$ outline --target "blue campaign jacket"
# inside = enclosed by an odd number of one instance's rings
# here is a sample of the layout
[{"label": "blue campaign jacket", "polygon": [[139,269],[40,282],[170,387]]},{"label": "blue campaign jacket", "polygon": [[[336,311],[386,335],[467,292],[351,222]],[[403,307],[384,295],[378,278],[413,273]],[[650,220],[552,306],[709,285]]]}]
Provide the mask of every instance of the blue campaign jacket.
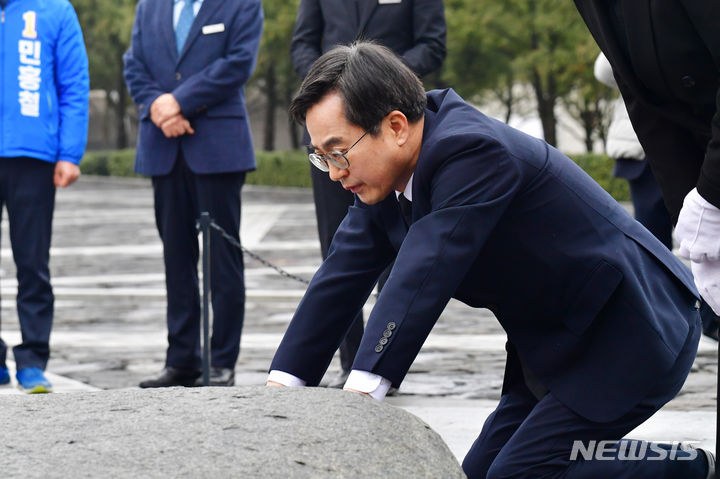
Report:
[{"label": "blue campaign jacket", "polygon": [[87,142],[89,87],[88,62],[82,34],[74,9],[67,0],[10,0],[0,13],[0,157],[30,157],[54,163],[61,160],[79,164]]},{"label": "blue campaign jacket", "polygon": [[[138,3],[130,47],[124,56],[124,74],[129,91],[139,109],[139,128],[135,172],[147,175],[163,175],[171,172],[180,149],[188,165],[194,173],[219,173],[251,170],[255,168],[255,160],[244,97],[243,87],[253,72],[262,31],[263,13],[260,0],[204,0],[191,28],[182,52],[178,57],[173,24],[173,0],[142,0]],[[190,122],[196,134],[167,139],[150,118],[150,107],[154,100],[163,93],[172,93],[180,105],[183,114]]]},{"label": "blue campaign jacket", "polygon": [[380,272],[395,258],[395,265],[371,313],[353,368],[376,373],[399,385],[450,297],[472,306],[490,308],[500,322],[521,359],[557,398],[580,415],[599,422],[617,418],[642,400],[674,363],[688,336],[690,322],[698,318],[694,307],[698,297],[688,269],[572,161],[550,146],[482,114],[451,90],[429,92],[422,146],[412,182],[412,225],[406,230],[394,195],[370,207],[357,199],[334,237],[328,257],[314,277],[276,353],[271,369],[286,371],[316,386],[356,312],[361,308]]}]

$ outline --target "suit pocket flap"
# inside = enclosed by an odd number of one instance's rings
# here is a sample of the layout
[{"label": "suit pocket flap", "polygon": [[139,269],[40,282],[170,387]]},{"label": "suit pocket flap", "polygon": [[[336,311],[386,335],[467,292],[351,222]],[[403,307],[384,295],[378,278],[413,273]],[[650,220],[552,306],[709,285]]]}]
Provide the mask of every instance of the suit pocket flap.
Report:
[{"label": "suit pocket flap", "polygon": [[245,109],[243,103],[226,103],[209,108],[205,114],[209,117],[245,117]]},{"label": "suit pocket flap", "polygon": [[580,287],[567,309],[563,319],[565,326],[578,335],[582,334],[592,322],[619,284],[623,277],[623,273],[616,267],[602,259],[592,272],[584,285]]}]

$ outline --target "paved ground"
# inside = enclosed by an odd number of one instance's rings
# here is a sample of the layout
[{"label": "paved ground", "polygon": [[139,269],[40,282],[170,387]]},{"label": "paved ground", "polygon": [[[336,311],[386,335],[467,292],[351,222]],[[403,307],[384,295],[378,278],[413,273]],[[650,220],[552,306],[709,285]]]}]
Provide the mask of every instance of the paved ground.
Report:
[{"label": "paved ground", "polygon": [[[161,370],[165,355],[164,282],[160,245],[154,223],[151,188],[147,180],[82,177],[76,186],[58,192],[51,266],[56,299],[51,361],[48,370],[58,392],[135,387],[141,378]],[[464,455],[499,396],[505,357],[503,332],[488,310],[474,310],[454,301],[448,306],[420,354],[398,395],[388,401],[415,413],[440,432],[458,458]],[[310,190],[248,187],[244,188],[242,236],[245,246],[293,273],[309,279],[321,262]],[[236,368],[238,385],[263,384],[269,363],[304,289],[303,284],[278,276],[275,272],[246,257],[247,310],[240,357]],[[633,436],[657,440],[689,439],[714,446],[716,345],[703,339],[694,368],[681,394]],[[7,222],[3,220],[0,280],[3,313],[2,336],[10,345],[18,343],[19,335],[15,306],[16,282],[7,233]],[[328,374],[336,373],[340,363],[334,361]],[[13,387],[3,387],[0,393],[17,393]]]}]

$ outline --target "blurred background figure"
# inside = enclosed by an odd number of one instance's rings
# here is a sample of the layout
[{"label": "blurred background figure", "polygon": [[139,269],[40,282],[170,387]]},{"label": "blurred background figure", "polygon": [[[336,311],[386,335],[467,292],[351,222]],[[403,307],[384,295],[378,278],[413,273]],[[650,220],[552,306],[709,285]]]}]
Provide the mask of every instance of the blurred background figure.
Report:
[{"label": "blurred background figure", "polygon": [[[370,40],[388,47],[402,58],[415,74],[422,77],[440,68],[446,54],[446,27],[443,0],[365,0],[349,2],[339,2],[331,0],[301,0],[296,20],[291,46],[291,55],[294,68],[303,79],[311,66],[322,54],[338,45],[347,45],[359,39]],[[322,258],[326,259],[333,236],[354,200],[354,195],[339,184],[330,180],[327,174],[314,167],[310,167]],[[328,386],[342,388],[348,376],[363,334],[363,318],[360,312],[340,346],[340,355],[342,371]],[[388,273],[388,269],[379,282],[380,289]],[[303,142],[308,145],[310,141],[306,130]]]},{"label": "blurred background figure", "polygon": [[[613,116],[608,130],[606,152],[615,162],[614,176],[624,178],[628,181],[633,205],[635,218],[656,236],[668,249],[672,250],[672,225],[669,214],[664,204],[661,191],[654,177],[642,147],[635,133],[622,97],[619,97],[613,104]],[[617,89],[617,84],[615,80],[611,66],[605,55],[601,52],[597,58],[594,67],[594,73],[596,78],[605,85]]]},{"label": "blurred background figure", "polygon": [[[244,96],[244,86],[254,69],[262,30],[263,14],[260,0],[180,0],[160,2],[143,0],[138,3],[130,47],[124,57],[126,84],[138,107],[140,120],[135,171],[152,177],[156,223],[163,246],[167,294],[168,345],[165,368],[157,375],[141,382],[140,387],[194,386],[198,384],[201,372],[200,345],[200,304],[197,267],[199,250],[196,222],[202,212],[207,212],[218,225],[239,241],[242,188],[246,172],[256,168]],[[216,233],[211,235],[210,259],[213,318],[210,382],[213,386],[233,386],[245,308],[245,290],[242,252]]]},{"label": "blurred background figure", "polygon": [[[56,187],[65,187],[75,182],[80,174],[79,163],[85,150],[88,128],[89,77],[87,56],[80,26],[72,5],[64,0],[0,0],[2,23],[0,27],[0,138],[0,208],[3,204],[7,207],[12,251],[17,270],[17,309],[23,343],[13,348],[18,386],[27,393],[43,393],[52,391],[52,386],[43,374],[49,358],[49,343],[54,311],[54,298],[50,281],[49,258]],[[10,378],[6,362],[7,345],[0,339],[0,384],[9,384]]]}]

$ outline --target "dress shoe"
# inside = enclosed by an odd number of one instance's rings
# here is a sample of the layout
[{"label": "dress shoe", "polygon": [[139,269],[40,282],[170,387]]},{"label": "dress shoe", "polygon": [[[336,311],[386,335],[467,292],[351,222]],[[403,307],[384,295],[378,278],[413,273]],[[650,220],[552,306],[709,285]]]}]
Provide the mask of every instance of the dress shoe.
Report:
[{"label": "dress shoe", "polygon": [[350,371],[348,370],[342,370],[339,374],[328,383],[327,388],[333,388],[342,389],[347,381]]},{"label": "dress shoe", "polygon": [[196,369],[183,369],[171,367],[166,367],[157,375],[146,379],[140,382],[139,387],[144,388],[155,388],[179,386],[183,386],[187,387],[194,386],[196,378],[201,374],[201,371]]},{"label": "dress shoe", "polygon": [[[234,386],[235,382],[235,376],[234,369],[228,368],[219,368],[211,367],[209,377],[209,386],[214,386],[225,387]],[[202,374],[195,381],[195,386],[203,386],[204,384]]]}]

